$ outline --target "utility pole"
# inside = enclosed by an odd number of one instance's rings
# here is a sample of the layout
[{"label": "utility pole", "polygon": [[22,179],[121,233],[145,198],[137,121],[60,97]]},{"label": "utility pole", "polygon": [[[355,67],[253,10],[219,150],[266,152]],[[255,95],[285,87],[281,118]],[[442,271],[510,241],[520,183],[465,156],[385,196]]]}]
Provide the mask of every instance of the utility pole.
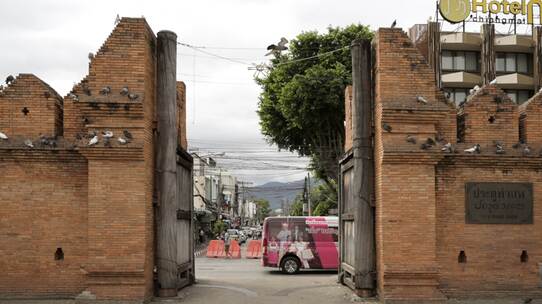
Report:
[{"label": "utility pole", "polygon": [[183,231],[178,231],[177,218],[177,204],[178,200],[177,185],[177,158],[178,136],[176,109],[176,69],[177,47],[177,35],[169,31],[160,31],[157,35],[157,81],[156,90],[157,128],[156,157],[157,183],[159,216],[157,220],[157,258],[159,290],[159,297],[172,297],[177,295],[177,249],[178,245],[177,234]]},{"label": "utility pole", "polygon": [[355,263],[355,286],[363,296],[372,296],[374,291],[375,253],[374,222],[373,207],[371,206],[373,172],[372,127],[372,67],[371,44],[370,40],[353,41],[351,52],[352,60],[353,100],[352,104],[353,146],[353,165],[354,174],[352,184],[356,205],[354,214],[356,254]]}]

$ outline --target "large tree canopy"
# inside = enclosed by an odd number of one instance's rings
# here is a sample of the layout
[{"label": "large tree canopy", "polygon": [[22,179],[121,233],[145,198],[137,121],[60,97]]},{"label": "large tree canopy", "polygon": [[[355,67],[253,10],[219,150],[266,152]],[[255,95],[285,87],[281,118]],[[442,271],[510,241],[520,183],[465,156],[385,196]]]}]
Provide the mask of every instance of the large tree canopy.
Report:
[{"label": "large tree canopy", "polygon": [[279,148],[291,151],[311,158],[311,169],[315,171],[316,175],[331,185],[337,180],[338,161],[343,153],[344,133],[344,92],[346,85],[351,84],[351,57],[349,47],[354,39],[372,38],[372,33],[367,26],[356,24],[345,28],[329,27],[327,33],[321,34],[315,31],[303,32],[289,43],[289,52],[278,55],[271,61],[269,71],[262,77],[257,77],[256,81],[262,88],[258,110],[262,132],[269,142],[276,144]]}]

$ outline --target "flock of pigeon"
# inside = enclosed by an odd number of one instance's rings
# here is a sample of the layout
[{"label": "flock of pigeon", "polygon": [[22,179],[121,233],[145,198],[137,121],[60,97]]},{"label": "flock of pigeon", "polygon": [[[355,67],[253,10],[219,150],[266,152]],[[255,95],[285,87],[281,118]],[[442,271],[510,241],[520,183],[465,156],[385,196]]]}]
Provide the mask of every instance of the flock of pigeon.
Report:
[{"label": "flock of pigeon", "polygon": [[[441,143],[446,142],[438,135],[436,140],[432,138],[428,138],[421,144],[420,148],[423,150],[427,150],[437,145],[437,141]],[[520,142],[513,145],[512,147],[517,150],[522,148],[522,154],[525,156],[531,155],[531,148],[527,145]],[[507,154],[504,147],[504,143],[500,141],[494,141],[495,153],[499,155]],[[472,154],[481,154],[481,147],[479,144],[475,144],[475,145],[469,148],[464,150],[465,153]],[[457,153],[457,151],[450,142],[444,144],[440,151],[447,153]],[[406,142],[413,144],[417,144],[417,138],[411,135],[407,135]],[[388,132],[392,131],[390,126],[385,123],[382,128]],[[542,151],[540,151],[540,156],[542,156]]]},{"label": "flock of pigeon", "polygon": [[[35,145],[40,144],[43,146],[48,146],[53,148],[57,148],[57,141],[55,137],[50,137],[43,135],[41,135],[38,141],[34,142],[29,139],[24,139],[24,145],[29,148],[35,148]],[[88,139],[87,146],[92,146],[97,145],[100,141],[99,135],[94,131],[82,136],[79,134],[76,135],[76,139],[83,140],[84,138]],[[124,145],[128,143],[133,140],[133,136],[128,130],[124,130],[122,135],[117,137],[117,140],[120,145]],[[111,141],[114,136],[113,131],[104,131],[100,133],[105,147],[111,147]],[[5,141],[10,138],[4,133],[0,131],[0,141]]]},{"label": "flock of pigeon", "polygon": [[[134,93],[130,93],[129,88],[127,87],[123,87],[120,92],[119,92],[121,96],[127,96],[130,101],[137,101],[139,97],[139,95]],[[107,96],[111,94],[112,90],[110,86],[107,86],[102,88],[99,92],[100,95]],[[86,83],[82,83],[82,89],[84,93],[88,96],[92,96],[92,93],[90,89]],[[79,100],[79,96],[74,93],[74,91],[73,91],[68,94],[68,97],[72,99],[73,101],[78,102]]]}]

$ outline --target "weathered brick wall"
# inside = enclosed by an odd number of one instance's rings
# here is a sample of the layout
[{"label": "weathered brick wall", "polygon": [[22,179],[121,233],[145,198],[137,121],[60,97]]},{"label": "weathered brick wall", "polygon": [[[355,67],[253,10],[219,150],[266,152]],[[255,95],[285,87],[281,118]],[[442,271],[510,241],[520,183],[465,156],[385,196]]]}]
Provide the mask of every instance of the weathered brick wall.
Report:
[{"label": "weathered brick wall", "polygon": [[532,143],[542,143],[542,101],[542,93],[539,92],[528,101],[519,106],[519,113],[524,117],[520,121],[522,122],[521,126],[524,131],[524,139],[527,144]]},{"label": "weathered brick wall", "polygon": [[7,134],[12,134],[18,136],[23,136],[30,139],[37,139],[40,135],[51,136],[57,136],[62,135],[62,117],[63,99],[52,88],[35,76],[31,74],[21,74],[16,77],[15,81],[2,92],[0,92],[0,130]]},{"label": "weathered brick wall", "polygon": [[[437,224],[438,260],[440,276],[438,287],[450,296],[465,297],[487,296],[491,297],[512,295],[528,297],[541,294],[539,286],[541,279],[539,273],[539,264],[542,260],[542,213],[539,207],[540,197],[542,197],[542,174],[534,168],[533,159],[518,162],[503,158],[494,160],[495,163],[482,163],[470,156],[463,160],[456,159],[454,165],[443,165],[438,167],[437,198]],[[532,182],[535,200],[534,225],[485,225],[465,224],[465,182]],[[467,263],[457,263],[461,249],[465,252]],[[529,259],[523,264],[520,259],[523,250],[527,251]]]},{"label": "weathered brick wall", "polygon": [[[87,261],[87,161],[75,152],[61,152],[57,155],[52,155],[48,152],[35,152],[23,151],[18,153],[0,149],[0,170],[2,177],[0,184],[0,254],[0,298],[5,295],[12,297],[44,296],[53,297],[75,296],[85,288],[85,275],[81,268]],[[64,260],[55,260],[55,251],[61,247],[64,254]],[[28,155],[34,159],[29,161]]]},{"label": "weathered brick wall", "polygon": [[[524,146],[515,145],[519,140],[519,109],[496,87],[487,85],[470,98],[460,110],[446,101],[435,85],[432,72],[416,49],[400,29],[380,29],[374,42],[376,57],[375,93],[375,117],[376,225],[378,288],[381,299],[388,301],[444,301],[445,295],[464,297],[495,294],[504,295],[540,295],[539,285],[541,280],[538,267],[541,262],[542,244],[538,222],[542,212],[538,206],[540,202],[542,162],[539,155],[542,143],[534,134],[538,131],[538,111],[527,104],[522,110],[526,117],[525,132],[532,137],[528,141],[531,153],[525,153]],[[465,224],[465,186],[466,182],[532,182],[534,190],[534,225],[483,225]],[[458,112],[465,122],[464,142],[456,143]],[[505,146],[506,154],[497,154],[493,141],[501,141]],[[468,257],[467,264],[458,264],[458,254],[463,249]],[[476,144],[482,145],[481,154],[464,152]],[[523,249],[528,252],[529,259],[525,264],[519,261]],[[450,151],[442,150],[447,143],[453,144]],[[417,101],[417,96],[423,96],[427,103]]]},{"label": "weathered brick wall", "polygon": [[[154,228],[153,205],[154,181],[155,84],[156,74],[155,53],[156,37],[144,19],[124,17],[89,63],[89,73],[64,100],[64,113],[51,111],[51,105],[62,105],[60,97],[52,91],[50,100],[40,100],[44,107],[32,104],[31,113],[39,114],[37,129],[51,130],[64,137],[58,137],[55,146],[37,144],[33,149],[23,146],[23,136],[38,135],[27,133],[23,120],[4,122],[21,111],[15,107],[6,107],[6,102],[0,98],[0,131],[8,133],[9,141],[0,141],[0,154],[20,158],[16,163],[0,157],[0,165],[9,173],[0,185],[3,195],[11,198],[10,213],[2,214],[0,235],[12,234],[11,238],[3,239],[13,259],[8,266],[15,270],[0,278],[0,296],[21,295],[32,297],[46,292],[51,294],[73,296],[84,291],[102,299],[144,300],[152,296],[153,288],[154,244]],[[22,76],[4,93],[4,99],[16,96],[38,98],[48,86],[33,76]],[[29,242],[39,254],[22,256],[15,250],[23,242]],[[43,214],[50,220],[33,221],[37,214],[32,209],[37,206],[51,207],[51,211]],[[54,262],[54,246],[65,248],[65,263]],[[19,232],[19,228],[10,226],[17,220],[22,220],[33,229]],[[99,138],[98,145],[88,146],[94,132]],[[103,135],[104,131],[112,131],[114,136],[108,143]],[[20,219],[11,213],[17,208],[24,210]],[[28,184],[28,191],[20,192],[19,184]],[[112,90],[105,95],[99,92],[107,86]],[[1,264],[0,271],[5,274],[7,265]],[[122,145],[117,138],[123,138],[128,142]],[[130,96],[122,92],[123,88],[128,88]],[[32,277],[43,279],[34,284]],[[40,166],[46,157],[48,165]],[[40,235],[38,230],[51,231]],[[40,276],[41,270],[50,274]],[[25,273],[27,280],[20,280]],[[56,280],[54,274],[60,274]]]},{"label": "weathered brick wall", "polygon": [[506,146],[510,147],[519,142],[519,119],[518,108],[516,104],[510,100],[506,93],[496,86],[490,85],[477,91],[474,95],[470,96],[468,100],[461,108],[459,115],[464,117],[464,142],[480,144],[484,148],[492,148],[495,141],[500,141]]}]

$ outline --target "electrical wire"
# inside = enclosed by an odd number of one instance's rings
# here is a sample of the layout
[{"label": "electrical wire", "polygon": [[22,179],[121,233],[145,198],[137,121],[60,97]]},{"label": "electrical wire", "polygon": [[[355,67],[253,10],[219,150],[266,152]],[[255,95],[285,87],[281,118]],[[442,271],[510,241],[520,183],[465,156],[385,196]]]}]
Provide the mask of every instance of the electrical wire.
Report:
[{"label": "electrical wire", "polygon": [[184,43],[178,42],[179,45],[187,47],[202,53],[215,57],[225,60],[235,63],[240,64],[247,66],[252,66],[252,64],[248,63],[238,60],[223,56],[206,51],[205,51],[201,49],[203,47],[197,47]]}]

